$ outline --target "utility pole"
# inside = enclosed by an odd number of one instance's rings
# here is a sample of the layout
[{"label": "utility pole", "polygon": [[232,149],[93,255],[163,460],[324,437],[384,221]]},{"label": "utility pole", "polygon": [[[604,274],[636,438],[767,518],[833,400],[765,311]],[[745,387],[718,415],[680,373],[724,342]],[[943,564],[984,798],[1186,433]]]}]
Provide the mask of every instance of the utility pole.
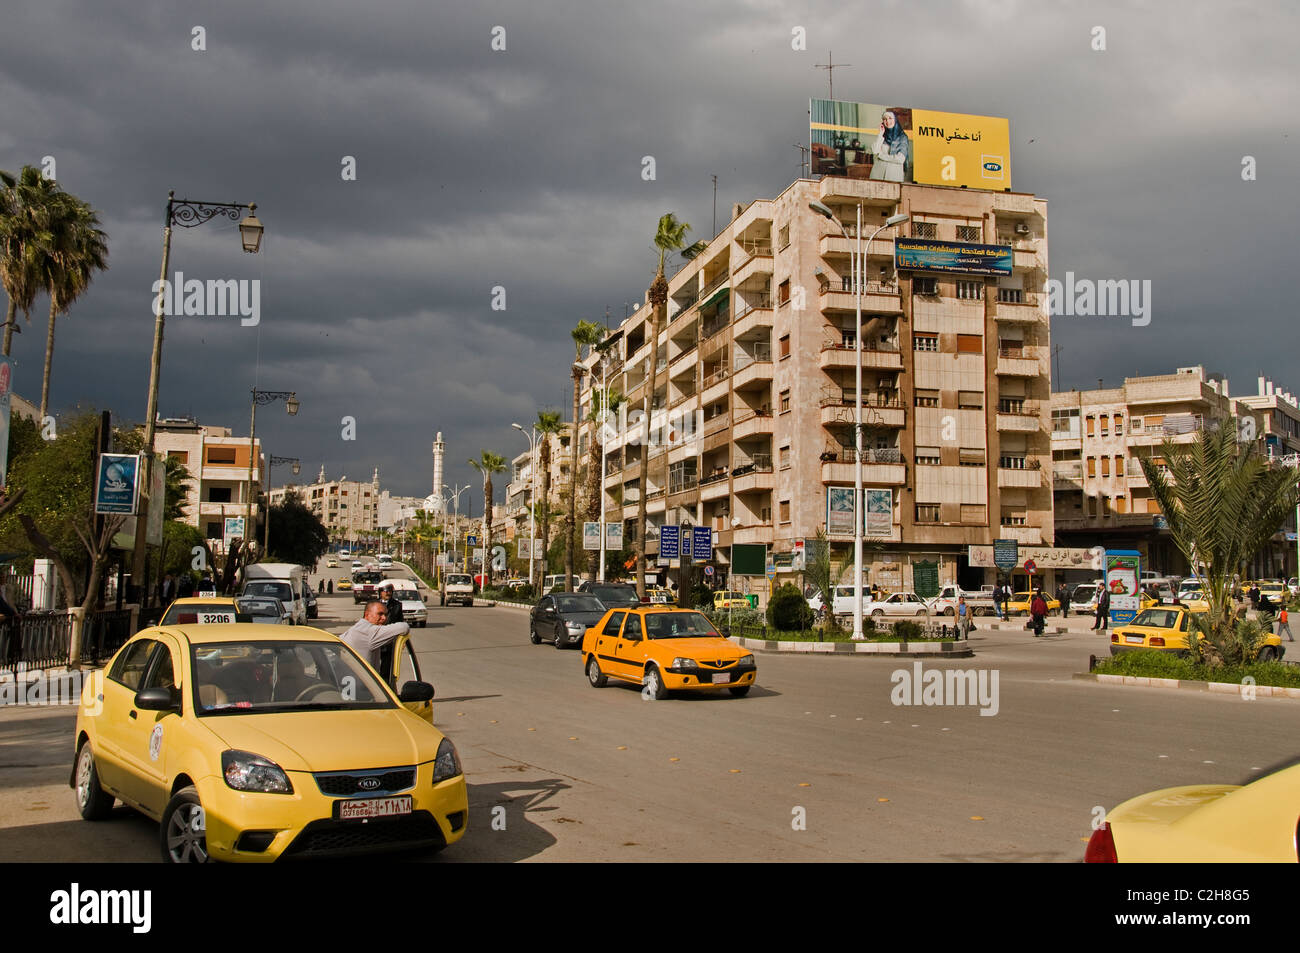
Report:
[{"label": "utility pole", "polygon": [[713,188],[713,220],[712,237],[717,237],[716,217],[717,179],[717,174],[712,174]]},{"label": "utility pole", "polygon": [[801,152],[800,165],[800,176],[805,179],[808,174],[809,164],[808,155],[810,147],[797,143],[793,146]]},{"label": "utility pole", "polygon": [[1057,344],[1052,346],[1051,354],[1054,361],[1053,381],[1057,390],[1061,389],[1061,382],[1059,366],[1059,355],[1062,349],[1060,345]]},{"label": "utility pole", "polygon": [[828,74],[829,98],[834,101],[833,88],[833,70],[838,67],[842,68],[853,64],[834,64],[832,54],[828,51],[828,64],[815,64],[815,68],[826,70]]}]

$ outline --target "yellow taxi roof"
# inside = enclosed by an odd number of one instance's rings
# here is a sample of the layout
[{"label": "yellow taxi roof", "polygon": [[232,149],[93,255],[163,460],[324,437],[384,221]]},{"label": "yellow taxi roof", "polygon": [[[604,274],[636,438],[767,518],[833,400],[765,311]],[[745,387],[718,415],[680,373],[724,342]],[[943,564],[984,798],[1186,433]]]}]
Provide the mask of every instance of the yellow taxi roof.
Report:
[{"label": "yellow taxi roof", "polygon": [[340,637],[320,629],[308,626],[288,626],[264,623],[213,623],[158,626],[151,629],[143,630],[141,634],[158,631],[166,632],[177,636],[193,644],[204,644],[225,642],[270,641],[299,642],[338,642]]}]

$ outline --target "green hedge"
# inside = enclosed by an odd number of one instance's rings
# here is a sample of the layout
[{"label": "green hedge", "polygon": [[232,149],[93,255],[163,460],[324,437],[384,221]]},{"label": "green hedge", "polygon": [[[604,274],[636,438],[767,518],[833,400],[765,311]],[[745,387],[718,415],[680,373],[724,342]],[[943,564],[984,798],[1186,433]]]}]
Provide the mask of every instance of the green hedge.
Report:
[{"label": "green hedge", "polygon": [[1252,676],[1258,685],[1300,688],[1300,667],[1278,662],[1261,662],[1240,666],[1224,666],[1212,669],[1207,666],[1194,664],[1188,659],[1166,652],[1148,650],[1123,653],[1118,656],[1099,660],[1093,673],[1239,684],[1245,676]]}]

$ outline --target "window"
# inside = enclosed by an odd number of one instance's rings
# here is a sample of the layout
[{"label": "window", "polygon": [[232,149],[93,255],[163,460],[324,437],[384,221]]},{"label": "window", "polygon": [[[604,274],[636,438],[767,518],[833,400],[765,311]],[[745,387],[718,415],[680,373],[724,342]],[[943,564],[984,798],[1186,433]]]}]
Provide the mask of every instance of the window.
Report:
[{"label": "window", "polygon": [[999,303],[1012,303],[1019,304],[1023,303],[1023,290],[1018,288],[999,288],[997,299]]},{"label": "window", "polygon": [[1110,457],[1104,456],[1100,458],[1101,466],[1101,477],[1110,477]]},{"label": "window", "polygon": [[998,405],[998,412],[1005,414],[1026,414],[1025,402],[1024,398],[1000,398]]},{"label": "window", "polygon": [[1073,431],[1077,431],[1077,424],[1073,422],[1076,421],[1079,415],[1078,410],[1058,410],[1052,412],[1053,433],[1069,433]]},{"label": "window", "polygon": [[1114,427],[1116,436],[1123,436],[1123,416],[1120,414],[1114,414]]},{"label": "window", "polygon": [[223,523],[219,521],[210,521],[206,523],[205,534],[205,538],[210,539],[222,539],[224,535],[223,528]]},{"label": "window", "polygon": [[780,337],[779,342],[779,355],[780,359],[784,359],[790,356],[790,335],[787,334]]},{"label": "window", "polygon": [[919,389],[915,391],[914,400],[915,407],[939,407],[939,392],[936,390],[921,390]]},{"label": "window", "polygon": [[972,242],[977,243],[981,241],[982,235],[982,229],[980,226],[958,225],[956,229],[956,236],[958,241],[963,242]]},{"label": "window", "polygon": [[999,458],[999,467],[1003,469],[1013,469],[1022,470],[1027,468],[1027,458],[1024,456],[1004,455]]},{"label": "window", "polygon": [[1100,435],[1104,437],[1109,436],[1109,414],[1102,414],[1100,417]]},{"label": "window", "polygon": [[1117,476],[1123,477],[1125,474],[1125,458],[1117,455],[1115,463],[1116,470],[1115,471]]},{"label": "window", "polygon": [[1095,427],[1096,421],[1093,415],[1086,416],[1086,432],[1087,436],[1091,437],[1095,435]]},{"label": "window", "polygon": [[1114,498],[1114,502],[1115,512],[1121,514],[1127,513],[1127,502],[1125,496],[1119,495]]},{"label": "window", "polygon": [[960,280],[955,282],[956,298],[963,300],[982,300],[984,284],[978,281],[970,281]]},{"label": "window", "polygon": [[210,487],[208,491],[208,502],[227,503],[232,502],[232,488],[228,487]]},{"label": "window", "polygon": [[959,452],[959,464],[964,467],[983,467],[985,464],[985,450],[978,448],[961,448]]},{"label": "window", "polygon": [[939,522],[940,518],[940,504],[928,504],[918,503],[915,508],[916,512],[915,519],[916,523],[930,523]]},{"label": "window", "polygon": [[957,349],[958,353],[970,353],[979,354],[983,353],[983,339],[981,335],[961,334],[957,334]]},{"label": "window", "polygon": [[915,450],[915,464],[920,465],[938,466],[941,462],[940,453],[940,449],[936,447],[918,447]]},{"label": "window", "polygon": [[789,246],[790,240],[790,230],[789,225],[782,225],[778,231],[778,249],[782,250]]},{"label": "window", "polygon": [[787,413],[791,410],[790,397],[791,391],[788,389],[781,391],[779,395],[779,413]]},{"label": "window", "polygon": [[1091,478],[1096,476],[1096,458],[1089,456],[1087,459],[1087,475]]},{"label": "window", "polygon": [[167,453],[167,459],[174,461],[179,464],[184,465],[188,464],[188,452],[184,451],[171,451]]},{"label": "window", "polygon": [[919,351],[938,352],[938,334],[913,334],[913,347],[914,351]]},{"label": "window", "polygon": [[778,307],[788,303],[790,297],[790,280],[787,279],[778,285]]},{"label": "window", "polygon": [[782,470],[790,467],[790,446],[784,446],[779,449],[779,465]]},{"label": "window", "polygon": [[235,464],[236,460],[235,447],[225,447],[211,446],[207,448],[207,463],[213,465]]},{"label": "window", "polygon": [[913,279],[913,293],[917,295],[932,296],[937,296],[939,292],[938,289],[937,279],[930,277],[918,277]]},{"label": "window", "polygon": [[938,239],[938,228],[937,223],[928,222],[914,221],[912,225],[912,237],[924,239]]},{"label": "window", "polygon": [[1023,511],[1005,511],[1001,514],[1000,521],[1001,525],[1006,526],[1023,526],[1027,524],[1027,518]]},{"label": "window", "polygon": [[1132,418],[1132,430],[1135,432],[1142,432],[1144,427],[1144,420],[1142,417]]},{"label": "window", "polygon": [[148,639],[142,639],[135,642],[119,656],[108,677],[133,691],[137,691],[143,677],[151,651],[158,643]]},{"label": "window", "polygon": [[790,501],[784,500],[779,502],[779,515],[781,523],[787,523],[791,522],[791,516]]}]

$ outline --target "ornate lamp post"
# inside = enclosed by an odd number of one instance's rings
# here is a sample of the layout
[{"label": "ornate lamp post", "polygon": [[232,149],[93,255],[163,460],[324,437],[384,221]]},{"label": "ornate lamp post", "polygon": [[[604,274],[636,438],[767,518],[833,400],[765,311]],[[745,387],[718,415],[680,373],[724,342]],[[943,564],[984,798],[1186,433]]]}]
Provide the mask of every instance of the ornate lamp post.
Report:
[{"label": "ornate lamp post", "polygon": [[[186,228],[195,227],[213,219],[223,217],[239,223],[242,246],[247,253],[258,253],[265,228],[255,216],[256,204],[201,202],[175,198],[173,189],[169,194],[164,223],[162,263],[160,277],[163,282],[168,281],[168,274],[172,229],[174,225]],[[161,296],[155,306],[155,323],[144,439],[145,456],[142,476],[144,487],[150,487],[151,482],[165,317]],[[146,553],[147,518],[142,513],[137,520],[132,565],[132,585],[138,589],[142,606],[149,595],[143,578]],[[247,209],[247,214],[241,220],[239,211]]]},{"label": "ornate lamp post", "polygon": [[[291,464],[292,473],[296,476],[301,472],[301,464],[299,458],[272,456],[269,457],[268,469],[280,465]],[[263,554],[269,554],[269,516],[270,502],[268,491],[267,498],[267,511],[265,523]]]},{"label": "ornate lamp post", "polygon": [[246,498],[246,513],[243,542],[245,550],[244,567],[251,561],[253,550],[251,536],[252,532],[253,474],[257,459],[255,433],[256,409],[259,404],[268,404],[280,400],[285,400],[287,412],[291,417],[296,415],[300,405],[294,392],[281,392],[261,391],[255,388],[251,392],[252,396],[251,405],[248,486]]}]

